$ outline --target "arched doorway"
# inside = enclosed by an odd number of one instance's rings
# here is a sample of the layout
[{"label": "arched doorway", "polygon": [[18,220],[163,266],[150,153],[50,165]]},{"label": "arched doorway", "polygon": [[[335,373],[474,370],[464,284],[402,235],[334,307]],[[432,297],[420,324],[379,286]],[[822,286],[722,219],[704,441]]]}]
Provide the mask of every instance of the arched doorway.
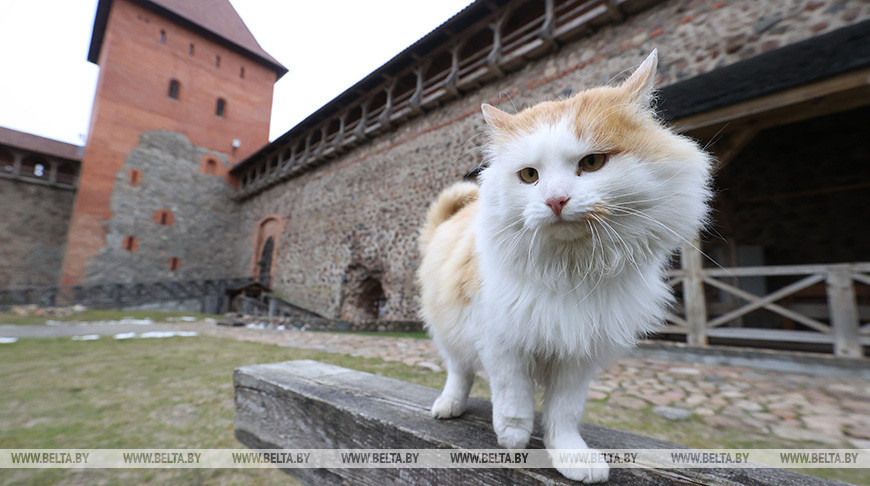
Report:
[{"label": "arched doorway", "polygon": [[281,236],[285,226],[285,220],[281,216],[273,214],[264,217],[257,224],[251,238],[252,251],[249,270],[249,275],[260,284],[270,288],[276,283],[273,277],[277,272],[272,268],[278,260],[280,250]]},{"label": "arched doorway", "polygon": [[270,235],[266,240],[263,246],[258,264],[259,268],[258,279],[259,283],[267,287],[271,287],[271,269],[274,246],[274,239]]}]

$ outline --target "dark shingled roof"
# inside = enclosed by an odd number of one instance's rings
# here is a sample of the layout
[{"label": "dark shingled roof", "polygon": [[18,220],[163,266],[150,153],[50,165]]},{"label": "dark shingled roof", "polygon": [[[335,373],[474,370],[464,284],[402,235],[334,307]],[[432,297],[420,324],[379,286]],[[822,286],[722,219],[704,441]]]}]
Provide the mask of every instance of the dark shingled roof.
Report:
[{"label": "dark shingled roof", "polygon": [[0,127],[0,145],[4,145],[42,154],[75,161],[81,161],[83,155],[84,147],[71,144],[3,127]]},{"label": "dark shingled roof", "polygon": [[[279,78],[287,72],[286,68],[262,48],[228,0],[127,0],[175,22],[254,60],[274,71]],[[97,64],[112,2],[114,0],[100,0],[97,8],[88,59],[91,62]]]}]

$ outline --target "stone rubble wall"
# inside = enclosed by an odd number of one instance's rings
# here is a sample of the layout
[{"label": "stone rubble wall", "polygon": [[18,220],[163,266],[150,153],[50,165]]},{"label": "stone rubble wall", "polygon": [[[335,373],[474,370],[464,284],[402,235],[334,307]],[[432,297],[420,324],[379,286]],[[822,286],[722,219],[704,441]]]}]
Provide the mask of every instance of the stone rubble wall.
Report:
[{"label": "stone rubble wall", "polygon": [[[212,155],[228,166],[226,156],[194,145],[182,134],[164,131],[152,131],[141,134],[139,145],[128,153],[123,168],[116,173],[111,201],[112,216],[106,223],[106,244],[97,256],[89,261],[85,283],[175,280],[236,276],[229,273],[235,258],[232,237],[237,225],[237,206],[229,198],[233,190],[223,177],[199,172],[204,155]],[[171,224],[162,225],[155,221],[155,211],[166,210],[171,212]],[[134,252],[123,248],[124,237],[133,236],[137,239],[137,247]],[[130,184],[129,171],[133,169],[139,170],[142,176],[136,185]],[[169,258],[179,258],[178,270],[170,270]]]},{"label": "stone rubble wall", "polygon": [[870,4],[859,0],[703,1],[674,0],[662,3],[565,46],[544,59],[530,63],[522,69],[451,102],[313,170],[271,188],[243,202],[233,269],[239,275],[247,272],[254,250],[251,243],[257,222],[270,213],[283,215],[286,227],[277,242],[273,278],[276,293],[288,301],[332,319],[343,319],[343,288],[357,284],[361,268],[380,281],[386,301],[378,308],[381,320],[417,320],[417,294],[414,275],[419,259],[416,244],[417,230],[429,203],[441,189],[457,180],[480,163],[484,124],[478,110],[481,102],[489,102],[511,111],[548,99],[567,96],[583,88],[622,79],[655,48],[659,48],[659,88],[801,40],[870,18]]},{"label": "stone rubble wall", "polygon": [[0,288],[56,285],[58,281],[66,244],[75,191],[4,178],[0,180],[0,206],[3,210],[3,215],[0,219]]}]

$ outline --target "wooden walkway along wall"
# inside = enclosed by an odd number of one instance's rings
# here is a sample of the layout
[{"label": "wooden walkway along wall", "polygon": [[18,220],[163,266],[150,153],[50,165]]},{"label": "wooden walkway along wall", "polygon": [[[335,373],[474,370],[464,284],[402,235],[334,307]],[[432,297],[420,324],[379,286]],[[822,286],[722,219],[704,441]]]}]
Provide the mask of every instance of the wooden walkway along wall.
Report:
[{"label": "wooden walkway along wall", "polygon": [[[247,446],[258,449],[499,449],[491,424],[491,404],[486,400],[470,399],[468,410],[462,417],[445,421],[432,418],[428,409],[439,393],[435,389],[313,361],[306,360],[241,367],[234,374],[236,437]],[[283,470],[312,485],[460,484],[483,485],[559,485],[580,484],[563,478],[555,469],[399,469],[294,469]],[[770,485],[812,486],[840,484],[786,470],[767,469],[668,469],[613,468],[607,485]],[[684,449],[679,445],[590,424],[583,424],[582,431],[590,447],[601,449]],[[530,448],[542,449],[540,420],[538,416]]]}]

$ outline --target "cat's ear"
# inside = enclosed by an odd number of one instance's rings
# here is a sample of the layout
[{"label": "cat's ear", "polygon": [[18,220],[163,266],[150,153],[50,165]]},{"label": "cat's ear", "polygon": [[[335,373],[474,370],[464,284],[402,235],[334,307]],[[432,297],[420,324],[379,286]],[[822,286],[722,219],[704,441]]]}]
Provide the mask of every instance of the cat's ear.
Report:
[{"label": "cat's ear", "polygon": [[653,90],[657,65],[657,51],[655,48],[646,59],[628,79],[622,84],[622,88],[628,92],[631,99],[647,107],[651,105],[653,97]]},{"label": "cat's ear", "polygon": [[481,110],[484,118],[487,124],[496,129],[504,129],[510,122],[513,116],[487,103],[483,103],[481,106]]}]

